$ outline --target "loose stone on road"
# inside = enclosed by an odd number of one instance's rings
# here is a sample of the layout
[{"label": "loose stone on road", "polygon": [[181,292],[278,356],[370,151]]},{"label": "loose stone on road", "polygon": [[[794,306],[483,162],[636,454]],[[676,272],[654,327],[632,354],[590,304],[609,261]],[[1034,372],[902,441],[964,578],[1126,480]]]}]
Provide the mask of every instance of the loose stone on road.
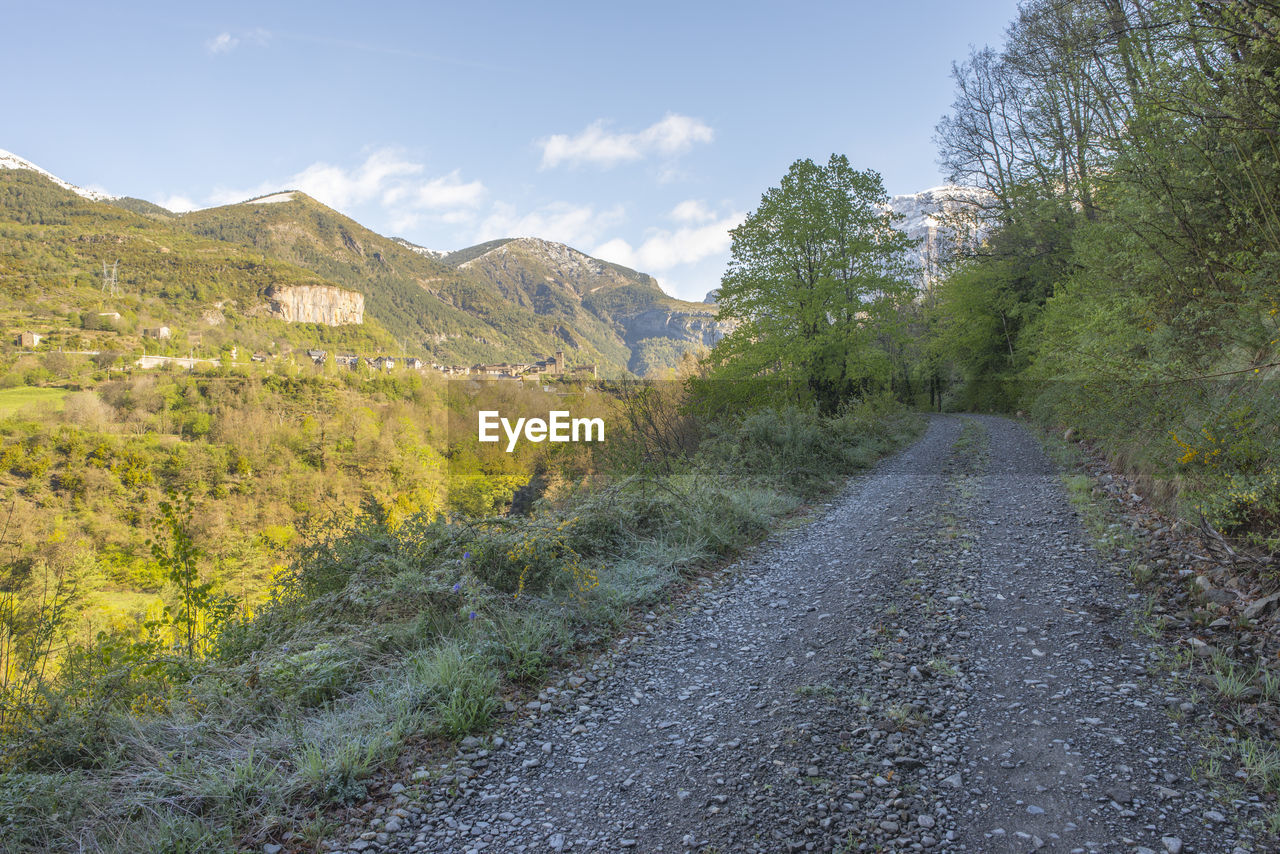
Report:
[{"label": "loose stone on road", "polygon": [[558,682],[490,739],[466,739],[449,769],[433,766],[408,775],[364,826],[346,828],[333,850],[415,852],[667,851],[1033,851],[1219,852],[1267,850],[1238,833],[1230,817],[1237,805],[1220,801],[1190,774],[1198,753],[1165,710],[1171,700],[1147,670],[1148,650],[1131,629],[1131,594],[1089,542],[1053,469],[1025,428],[1003,418],[937,416],[920,442],[855,479],[813,522],[778,534],[666,615],[656,616],[583,671]]}]

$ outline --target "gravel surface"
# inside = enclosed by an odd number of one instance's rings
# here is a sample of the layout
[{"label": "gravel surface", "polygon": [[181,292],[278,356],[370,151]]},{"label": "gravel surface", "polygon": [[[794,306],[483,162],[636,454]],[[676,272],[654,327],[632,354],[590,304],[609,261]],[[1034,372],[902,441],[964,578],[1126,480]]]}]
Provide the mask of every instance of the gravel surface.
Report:
[{"label": "gravel surface", "polygon": [[344,851],[520,852],[573,851],[1032,851],[1220,852],[1269,850],[1238,828],[1262,808],[1257,801],[1223,801],[1190,771],[1199,753],[1167,711],[1194,712],[1148,673],[1149,649],[1134,636],[1130,612],[1137,597],[1094,551],[1047,460],[1025,428],[1001,418],[937,416],[918,443],[854,480],[813,522],[779,534],[667,613],[653,614],[586,669],[551,684],[492,738],[465,740],[453,761],[420,768],[396,784],[326,848]]}]

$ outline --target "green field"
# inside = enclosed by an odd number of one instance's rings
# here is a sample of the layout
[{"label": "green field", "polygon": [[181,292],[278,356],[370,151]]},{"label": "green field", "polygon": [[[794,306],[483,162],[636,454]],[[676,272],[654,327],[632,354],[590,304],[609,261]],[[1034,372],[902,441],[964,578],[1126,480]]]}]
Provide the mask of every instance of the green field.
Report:
[{"label": "green field", "polygon": [[56,411],[61,409],[68,390],[61,388],[20,387],[0,390],[0,418],[6,418],[40,405],[46,404]]}]

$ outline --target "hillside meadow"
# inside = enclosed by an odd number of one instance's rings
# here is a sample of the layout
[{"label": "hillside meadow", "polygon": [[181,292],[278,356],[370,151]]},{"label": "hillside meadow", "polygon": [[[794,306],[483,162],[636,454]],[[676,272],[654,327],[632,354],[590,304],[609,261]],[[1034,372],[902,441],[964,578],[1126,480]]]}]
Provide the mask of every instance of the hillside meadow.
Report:
[{"label": "hillside meadow", "polygon": [[[595,646],[692,577],[756,541],[783,519],[918,432],[920,421],[888,398],[869,399],[826,417],[806,408],[758,409],[735,416],[697,417],[684,382],[538,386],[454,382],[412,373],[337,372],[311,366],[274,374],[258,367],[119,375],[64,394],[61,411],[31,400],[0,422],[0,461],[9,554],[0,607],[0,736],[6,745],[0,776],[0,827],[19,850],[223,850],[322,832],[328,809],[362,797],[370,778],[412,745],[486,731],[507,699],[540,682],[564,658]],[[541,415],[558,408],[606,420],[609,440],[599,447],[521,443],[514,453],[475,441],[474,412],[480,408]]]}]

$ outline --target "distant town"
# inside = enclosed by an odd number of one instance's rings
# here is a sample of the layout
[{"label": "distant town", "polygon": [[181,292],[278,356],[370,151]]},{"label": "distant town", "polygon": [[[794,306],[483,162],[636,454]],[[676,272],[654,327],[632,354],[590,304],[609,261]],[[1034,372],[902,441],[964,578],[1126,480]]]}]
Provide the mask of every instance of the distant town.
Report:
[{"label": "distant town", "polygon": [[[336,366],[354,370],[364,365],[373,370],[388,371],[399,369],[430,371],[452,376],[480,376],[497,379],[520,379],[538,377],[599,378],[596,364],[569,367],[562,349],[550,357],[526,363],[477,364],[465,366],[430,363],[418,357],[398,357],[382,354],[367,356],[355,353],[338,353],[331,355],[327,350],[307,349],[302,353],[315,365],[324,366],[331,358]],[[200,366],[216,366],[222,363],[219,359],[191,356],[173,356],[145,353],[131,363],[134,367],[145,370],[161,368],[167,365],[190,369]],[[13,342],[19,347],[35,349],[45,337],[35,332],[26,331],[18,334]],[[142,329],[142,337],[163,341],[172,339],[171,330],[165,326]],[[256,351],[249,357],[252,362],[265,363],[286,354],[270,354],[264,351]],[[67,350],[67,354],[93,356],[99,355],[101,350]],[[229,353],[232,361],[239,359],[238,348],[233,347]]]}]

